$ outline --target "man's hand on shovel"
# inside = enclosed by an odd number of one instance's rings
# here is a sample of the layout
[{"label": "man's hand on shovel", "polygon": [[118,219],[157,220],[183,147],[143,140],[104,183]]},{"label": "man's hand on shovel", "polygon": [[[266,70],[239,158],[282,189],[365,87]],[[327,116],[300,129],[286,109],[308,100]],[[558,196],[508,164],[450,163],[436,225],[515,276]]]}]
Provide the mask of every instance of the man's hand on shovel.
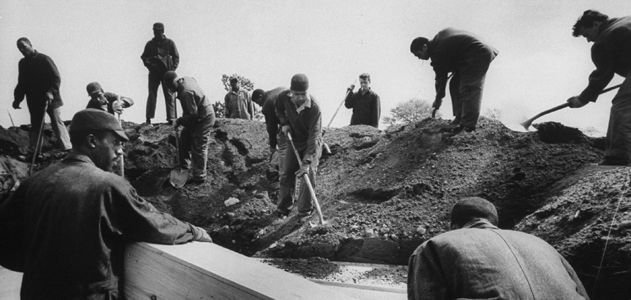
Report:
[{"label": "man's hand on shovel", "polygon": [[578,96],[573,96],[575,97],[569,97],[571,98],[567,99],[567,102],[570,108],[579,108],[584,106],[589,102],[585,102],[581,100]]}]

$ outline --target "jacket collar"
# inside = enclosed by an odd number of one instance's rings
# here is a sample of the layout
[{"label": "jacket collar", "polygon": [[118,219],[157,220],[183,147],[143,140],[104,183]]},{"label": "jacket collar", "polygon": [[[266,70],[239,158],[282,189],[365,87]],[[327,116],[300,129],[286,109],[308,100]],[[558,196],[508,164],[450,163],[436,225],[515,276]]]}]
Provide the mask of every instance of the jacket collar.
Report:
[{"label": "jacket collar", "polygon": [[74,151],[76,150],[71,150],[63,160],[63,162],[68,163],[80,162],[81,163],[87,163],[93,165],[95,165],[91,158],[84,154]]},{"label": "jacket collar", "polygon": [[498,229],[498,227],[490,223],[487,219],[481,218],[476,218],[465,224],[462,228],[470,228],[489,229]]}]

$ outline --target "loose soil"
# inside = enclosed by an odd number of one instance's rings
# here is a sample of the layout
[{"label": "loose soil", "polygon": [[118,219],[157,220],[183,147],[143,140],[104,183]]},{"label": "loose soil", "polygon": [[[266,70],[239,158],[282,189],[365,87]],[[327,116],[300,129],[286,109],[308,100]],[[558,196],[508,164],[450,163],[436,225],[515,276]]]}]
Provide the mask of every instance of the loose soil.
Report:
[{"label": "loose soil", "polygon": [[[365,125],[328,129],[324,137],[333,153],[321,159],[315,187],[327,224],[322,226],[315,215],[301,221],[293,211],[288,218],[279,220],[274,214],[278,183],[275,156],[270,160],[265,127],[261,122],[220,119],[213,130],[208,157],[209,182],[199,185],[187,185],[179,191],[168,185],[168,174],[174,165],[175,143],[172,127],[163,124],[151,125],[124,124],[131,141],[125,146],[126,176],[144,197],[160,209],[207,229],[217,244],[248,255],[281,259],[280,267],[317,279],[333,276],[336,265],[330,261],[342,261],[399,265],[404,271],[408,256],[423,241],[447,230],[449,209],[460,197],[479,196],[492,201],[498,207],[501,228],[513,228],[537,235],[552,244],[570,261],[594,298],[629,299],[631,292],[627,286],[631,278],[630,257],[629,169],[594,167],[603,154],[604,140],[587,137],[578,130],[555,123],[536,124],[537,132],[514,132],[497,121],[481,118],[477,131],[454,133],[448,121],[431,119],[382,131]],[[29,128],[24,126],[19,128],[0,129],[3,194],[5,198],[13,182],[24,178],[23,169],[28,158],[24,147]],[[405,283],[405,272],[376,270],[373,284],[399,286]],[[38,169],[58,159],[64,154],[50,150],[55,138],[47,127],[44,157],[40,161]],[[607,250],[602,267],[598,267],[606,240]],[[609,224],[614,224],[613,230],[608,234]]]}]

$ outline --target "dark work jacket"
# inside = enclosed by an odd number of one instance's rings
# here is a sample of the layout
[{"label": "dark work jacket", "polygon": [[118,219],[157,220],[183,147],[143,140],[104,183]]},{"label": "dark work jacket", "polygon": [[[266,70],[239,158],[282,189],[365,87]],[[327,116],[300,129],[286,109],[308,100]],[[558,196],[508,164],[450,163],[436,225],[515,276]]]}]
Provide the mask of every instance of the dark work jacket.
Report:
[{"label": "dark work jacket", "polygon": [[601,30],[591,49],[591,58],[596,67],[589,77],[589,83],[587,87],[578,97],[583,101],[596,101],[599,94],[607,85],[613,77],[614,73],[624,77],[627,77],[631,71],[631,16],[620,18],[613,18],[608,20],[601,25]]},{"label": "dark work jacket", "polygon": [[144,50],[141,56],[143,63],[148,69],[150,73],[161,74],[171,70],[176,70],[179,64],[179,54],[175,44],[172,40],[162,36],[162,38],[157,39],[155,37],[146,43]]},{"label": "dark work jacket", "polygon": [[114,102],[120,98],[122,102],[122,107],[127,108],[133,105],[134,101],[130,98],[118,95],[114,93],[109,92],[105,92],[104,95],[105,101],[102,102],[100,99],[91,98],[88,102],[86,108],[92,108],[101,110],[109,112],[111,114],[115,114],[114,110],[112,106],[113,102]]},{"label": "dark work jacket", "polygon": [[370,89],[365,94],[360,91],[356,93],[350,92],[345,99],[345,107],[353,109],[350,125],[369,125],[374,127],[378,127],[380,115],[380,98],[375,92]]},{"label": "dark work jacket", "polygon": [[209,99],[205,95],[201,88],[193,77],[182,77],[177,80],[178,83],[177,94],[176,98],[179,99],[183,110],[182,121],[182,125],[189,128],[194,127],[200,120],[207,118],[211,118],[210,124],[214,125],[215,121],[215,116],[214,111]]},{"label": "dark work jacket", "polygon": [[305,104],[305,109],[298,113],[296,105],[291,101],[290,90],[284,90],[278,97],[276,105],[276,114],[279,120],[280,126],[289,125],[290,127],[293,140],[296,147],[299,151],[306,150],[302,158],[303,163],[309,164],[318,158],[322,143],[321,120],[321,111],[313,96],[309,95],[308,99]]},{"label": "dark work jacket", "polygon": [[414,251],[409,260],[408,285],[408,300],[428,299],[552,299],[565,300],[590,299],[572,267],[551,245],[532,235],[517,231],[499,229],[484,219],[478,219],[467,224],[463,228],[447,232],[434,237],[425,242]]},{"label": "dark work jacket", "polygon": [[269,143],[270,147],[275,148],[278,142],[277,139],[277,135],[279,131],[279,122],[278,118],[276,114],[276,105],[278,96],[287,88],[279,87],[272,90],[268,91],[263,94],[263,101],[262,112],[265,118],[266,126],[269,138]]},{"label": "dark work jacket", "polygon": [[[0,249],[9,246],[13,253],[2,253],[4,257],[13,257],[13,262],[0,261],[12,269],[24,272],[21,291],[21,299],[93,299],[99,299],[99,295],[116,295],[118,291],[118,279],[123,273],[122,266],[124,245],[129,242],[140,241],[164,244],[176,244],[194,240],[192,226],[160,211],[136,194],[135,190],[124,178],[96,167],[89,157],[76,153],[70,153],[64,160],[37,173],[23,182],[12,197],[0,205]],[[4,239],[13,236],[13,240]]]},{"label": "dark work jacket", "polygon": [[49,104],[49,108],[58,108],[64,104],[60,96],[59,90],[61,81],[59,72],[55,64],[51,58],[44,54],[35,51],[33,55],[22,58],[19,62],[19,69],[18,82],[14,92],[14,100],[19,103],[26,97],[30,113],[43,111],[45,104],[45,96],[47,92],[51,92],[53,96],[53,101]]},{"label": "dark work jacket", "polygon": [[428,49],[431,63],[436,75],[435,83],[437,98],[442,99],[445,95],[445,89],[449,72],[454,72],[465,65],[478,56],[486,56],[491,55],[491,60],[498,55],[498,51],[490,45],[486,44],[472,34],[468,32],[451,28],[447,28],[439,32],[428,44]]}]

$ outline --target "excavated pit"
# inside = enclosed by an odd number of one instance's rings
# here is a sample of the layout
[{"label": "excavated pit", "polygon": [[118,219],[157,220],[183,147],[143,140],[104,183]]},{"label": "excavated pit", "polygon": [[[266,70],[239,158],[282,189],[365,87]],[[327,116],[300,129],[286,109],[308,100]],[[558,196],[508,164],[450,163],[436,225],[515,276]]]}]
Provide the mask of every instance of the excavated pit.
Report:
[{"label": "excavated pit", "polygon": [[[411,252],[423,241],[448,229],[449,210],[455,201],[464,196],[482,196],[495,203],[499,210],[501,227],[523,230],[544,238],[562,252],[576,269],[588,290],[599,298],[628,299],[631,293],[620,284],[630,280],[628,230],[616,229],[608,247],[606,259],[599,276],[599,284],[591,286],[603,245],[602,236],[577,234],[587,229],[601,233],[611,219],[602,214],[613,210],[611,202],[621,194],[606,190],[606,182],[589,190],[581,187],[578,179],[605,180],[610,183],[620,181],[620,176],[604,176],[597,172],[580,173],[602,156],[603,140],[586,137],[580,131],[555,123],[536,124],[538,132],[519,133],[509,130],[497,121],[481,119],[476,132],[453,134],[448,121],[429,119],[383,132],[368,126],[353,126],[328,130],[324,137],[333,153],[321,160],[315,187],[327,224],[320,226],[315,215],[303,222],[293,212],[287,219],[279,220],[274,215],[278,184],[276,156],[268,163],[269,151],[264,123],[219,119],[213,131],[208,154],[209,181],[200,185],[187,185],[178,191],[168,184],[168,175],[175,162],[176,149],[172,127],[163,124],[149,125],[124,124],[131,141],[125,145],[126,161],[126,176],[142,196],[162,210],[207,229],[216,243],[244,254],[264,257],[331,260],[370,263],[405,264]],[[0,129],[2,160],[2,199],[6,198],[13,183],[26,177],[24,170],[29,127]],[[588,205],[584,200],[572,211],[564,211],[563,205],[553,206],[571,192],[584,198],[597,193],[607,206]],[[45,143],[46,157],[37,165],[39,169],[60,158],[63,153],[51,151],[53,139],[48,126]],[[631,218],[628,208],[622,207],[622,218]],[[229,199],[237,199],[238,203],[228,206],[223,202]]]}]

